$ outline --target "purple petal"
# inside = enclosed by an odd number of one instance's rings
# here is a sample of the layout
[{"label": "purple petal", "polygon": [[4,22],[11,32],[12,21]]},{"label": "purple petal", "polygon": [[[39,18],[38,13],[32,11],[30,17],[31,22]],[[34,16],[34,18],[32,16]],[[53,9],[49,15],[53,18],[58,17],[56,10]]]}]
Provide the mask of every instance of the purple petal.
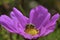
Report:
[{"label": "purple petal", "polygon": [[40,37],[38,34],[34,36],[32,36],[32,40],[33,38],[36,39],[39,37]]},{"label": "purple petal", "polygon": [[42,26],[40,30],[39,36],[42,36],[46,31],[46,27],[44,27]]},{"label": "purple petal", "polygon": [[59,14],[58,13],[56,14],[52,17],[51,21],[56,22],[59,18]]},{"label": "purple petal", "polygon": [[28,21],[27,20],[28,18],[23,15],[20,11],[15,8],[13,8],[13,10],[14,14],[22,26],[23,27],[25,27]]},{"label": "purple petal", "polygon": [[45,33],[42,35],[45,36],[54,31],[56,25],[54,25],[50,26],[50,27],[46,29]]},{"label": "purple petal", "polygon": [[41,29],[42,26],[46,26],[46,23],[47,25],[49,21],[51,16],[49,12],[41,24],[38,28],[39,29]]},{"label": "purple petal", "polygon": [[50,20],[50,21],[46,26],[50,27],[52,25],[56,24],[56,22],[59,18],[59,14],[55,14]]},{"label": "purple petal", "polygon": [[30,39],[35,39],[39,37],[39,35],[32,36],[28,34],[24,33],[22,33],[25,38]]},{"label": "purple petal", "polygon": [[1,25],[6,29],[11,32],[16,32],[16,31],[13,27],[13,25],[12,27],[13,23],[11,19],[7,16],[5,15],[1,15],[0,20]]},{"label": "purple petal", "polygon": [[54,30],[56,26],[56,21],[58,20],[59,16],[59,14],[55,14],[50,20],[48,24],[44,27],[45,26],[42,26],[40,36],[42,36],[43,34],[43,36],[48,34],[54,31]]},{"label": "purple petal", "polygon": [[[25,37],[25,38],[32,39],[32,36],[25,33],[24,31],[24,27],[22,27],[20,23],[18,21],[14,13],[15,12],[11,12],[10,14],[11,18],[15,21],[14,24],[17,30],[18,34],[19,34]],[[26,19],[27,21],[28,19],[28,18],[24,16]],[[18,23],[17,24],[17,22],[18,22]],[[15,25],[15,23],[16,23],[16,24]]]},{"label": "purple petal", "polygon": [[56,24],[52,25],[50,27],[46,26],[47,27],[42,27],[39,35],[41,36],[45,36],[50,33],[54,31]]},{"label": "purple petal", "polygon": [[48,10],[42,6],[37,6],[37,7],[31,10],[30,13],[30,24],[32,24],[36,26],[37,27],[39,27],[44,20],[48,14]]},{"label": "purple petal", "polygon": [[30,39],[32,39],[32,36],[26,33],[21,29],[17,28],[20,30],[18,34],[19,34],[25,38]]},{"label": "purple petal", "polygon": [[25,28],[21,26],[17,26],[20,25],[21,25],[14,14],[14,12],[11,12],[10,15],[13,21],[14,21],[14,25],[16,28],[17,30],[19,27],[23,29]]}]

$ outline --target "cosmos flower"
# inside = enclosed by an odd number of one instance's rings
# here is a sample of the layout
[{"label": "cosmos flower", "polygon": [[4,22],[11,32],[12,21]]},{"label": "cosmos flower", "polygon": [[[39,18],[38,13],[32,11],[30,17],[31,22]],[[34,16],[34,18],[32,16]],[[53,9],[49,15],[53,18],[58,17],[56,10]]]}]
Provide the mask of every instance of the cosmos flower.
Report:
[{"label": "cosmos flower", "polygon": [[1,15],[0,18],[0,24],[7,30],[12,33],[16,33],[21,35],[22,36],[27,39],[36,39],[36,38],[45,36],[54,31],[54,30],[56,26],[56,21],[58,20],[59,16],[59,14],[57,13],[51,17],[51,14],[47,11],[49,10],[44,7],[40,5],[36,7],[32,9],[31,9],[30,13],[29,18],[23,15],[19,10],[14,7],[13,10],[12,12],[11,10],[10,17],[6,16],[8,15]]}]

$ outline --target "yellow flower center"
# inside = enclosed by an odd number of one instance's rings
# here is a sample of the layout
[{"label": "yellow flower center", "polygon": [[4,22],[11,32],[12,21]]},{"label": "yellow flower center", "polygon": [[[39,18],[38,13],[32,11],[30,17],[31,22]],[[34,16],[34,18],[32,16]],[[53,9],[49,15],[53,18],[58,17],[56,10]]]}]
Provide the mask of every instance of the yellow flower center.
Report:
[{"label": "yellow flower center", "polygon": [[35,29],[33,25],[27,25],[27,29],[26,27],[25,32],[33,36],[38,34],[40,32],[36,29]]}]

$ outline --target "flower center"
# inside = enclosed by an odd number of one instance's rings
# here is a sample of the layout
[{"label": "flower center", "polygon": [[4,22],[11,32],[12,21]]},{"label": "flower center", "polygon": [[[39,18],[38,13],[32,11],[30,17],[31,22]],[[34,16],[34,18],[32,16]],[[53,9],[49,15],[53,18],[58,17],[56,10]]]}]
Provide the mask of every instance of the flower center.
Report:
[{"label": "flower center", "polygon": [[39,32],[36,28],[35,29],[33,25],[27,25],[25,31],[27,33],[33,36],[38,34]]}]

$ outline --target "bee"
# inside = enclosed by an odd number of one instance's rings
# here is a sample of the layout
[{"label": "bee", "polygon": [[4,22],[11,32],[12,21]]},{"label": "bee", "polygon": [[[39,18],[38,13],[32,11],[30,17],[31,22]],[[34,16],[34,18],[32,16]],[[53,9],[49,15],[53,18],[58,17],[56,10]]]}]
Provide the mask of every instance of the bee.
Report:
[{"label": "bee", "polygon": [[28,24],[27,26],[26,24],[26,29],[34,29],[34,26],[30,24]]}]

